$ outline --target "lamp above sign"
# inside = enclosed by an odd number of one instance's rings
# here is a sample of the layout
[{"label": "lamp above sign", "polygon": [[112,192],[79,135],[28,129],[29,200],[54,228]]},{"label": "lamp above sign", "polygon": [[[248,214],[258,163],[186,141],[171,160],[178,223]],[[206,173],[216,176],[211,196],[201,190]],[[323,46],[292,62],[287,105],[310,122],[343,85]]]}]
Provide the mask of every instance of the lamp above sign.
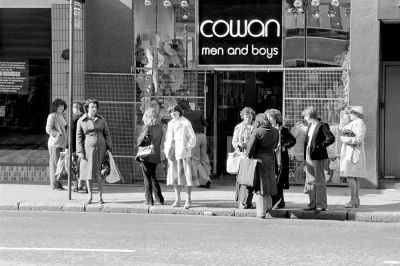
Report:
[{"label": "lamp above sign", "polygon": [[282,40],[281,36],[282,26],[282,1],[280,0],[214,0],[199,0],[199,7],[198,44],[199,65],[282,65]]}]

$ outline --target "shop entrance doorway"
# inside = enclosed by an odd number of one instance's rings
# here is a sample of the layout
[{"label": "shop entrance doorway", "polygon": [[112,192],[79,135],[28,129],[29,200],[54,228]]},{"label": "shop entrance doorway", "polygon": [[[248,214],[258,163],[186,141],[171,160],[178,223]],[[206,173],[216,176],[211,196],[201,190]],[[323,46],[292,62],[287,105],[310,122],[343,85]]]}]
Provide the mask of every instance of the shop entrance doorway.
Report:
[{"label": "shop entrance doorway", "polygon": [[216,124],[217,140],[216,154],[217,162],[217,175],[226,174],[226,157],[228,152],[232,151],[233,148],[231,144],[233,133],[235,126],[241,122],[240,111],[245,107],[251,107],[257,113],[265,112],[265,109],[274,108],[282,111],[283,87],[283,72],[278,72],[266,71],[262,72],[244,71],[224,71],[215,73],[214,87],[217,91],[213,93],[209,93],[209,95],[216,95],[213,100],[214,106],[214,111],[216,111],[216,121],[213,123]]}]

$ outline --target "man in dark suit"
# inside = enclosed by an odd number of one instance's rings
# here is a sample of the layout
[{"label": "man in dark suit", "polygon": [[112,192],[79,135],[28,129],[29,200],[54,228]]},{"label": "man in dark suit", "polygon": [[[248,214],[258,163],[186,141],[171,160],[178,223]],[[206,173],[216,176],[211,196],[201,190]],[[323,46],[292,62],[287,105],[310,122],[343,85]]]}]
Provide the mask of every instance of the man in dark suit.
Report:
[{"label": "man in dark suit", "polygon": [[334,135],[331,132],[328,124],[320,120],[316,108],[311,106],[306,108],[302,113],[305,119],[309,124],[305,141],[305,149],[304,149],[306,161],[306,179],[304,192],[309,195],[310,202],[306,210],[325,211],[327,208],[326,184],[324,170],[327,163],[328,155],[326,147],[334,143],[335,139]]}]

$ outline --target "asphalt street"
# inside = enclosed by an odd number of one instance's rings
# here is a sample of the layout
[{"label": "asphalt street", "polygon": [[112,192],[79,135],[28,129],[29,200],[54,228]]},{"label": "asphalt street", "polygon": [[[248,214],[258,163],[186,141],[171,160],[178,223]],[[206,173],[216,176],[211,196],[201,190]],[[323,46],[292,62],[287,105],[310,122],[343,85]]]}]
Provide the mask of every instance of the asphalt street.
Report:
[{"label": "asphalt street", "polygon": [[261,265],[390,265],[400,260],[400,224],[328,221],[314,220],[272,219],[193,216],[167,215],[145,215],[123,214],[88,213],[34,212],[9,212],[0,212],[0,265]]}]

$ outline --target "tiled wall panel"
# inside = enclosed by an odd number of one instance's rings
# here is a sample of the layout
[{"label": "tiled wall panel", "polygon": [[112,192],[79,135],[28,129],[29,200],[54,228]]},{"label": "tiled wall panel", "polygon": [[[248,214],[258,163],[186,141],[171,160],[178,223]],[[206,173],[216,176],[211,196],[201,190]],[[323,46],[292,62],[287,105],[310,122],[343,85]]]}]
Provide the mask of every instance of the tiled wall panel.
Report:
[{"label": "tiled wall panel", "polygon": [[[65,60],[61,57],[62,51],[69,48],[69,4],[52,5],[52,99],[60,98],[68,102],[69,100],[68,80],[69,70],[69,60]],[[74,93],[74,101],[83,101],[85,97],[84,90],[84,80],[83,78],[84,66],[84,13],[82,9],[82,18],[81,29],[74,28],[74,75],[73,79]]]}]

